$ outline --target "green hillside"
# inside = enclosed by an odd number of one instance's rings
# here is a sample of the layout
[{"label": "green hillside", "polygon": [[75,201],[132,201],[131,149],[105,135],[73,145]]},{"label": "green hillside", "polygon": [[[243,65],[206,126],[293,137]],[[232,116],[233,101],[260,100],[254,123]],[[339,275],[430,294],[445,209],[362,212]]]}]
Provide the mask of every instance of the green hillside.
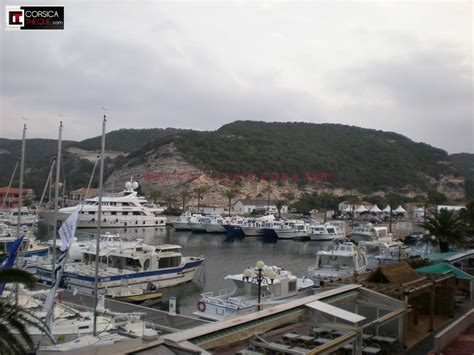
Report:
[{"label": "green hillside", "polygon": [[[129,153],[139,149],[149,142],[155,141],[165,136],[182,132],[188,132],[191,130],[184,130],[172,128],[160,129],[162,128],[155,128],[153,129],[123,129],[112,131],[106,134],[106,144],[107,150],[118,151]],[[74,144],[75,147],[87,150],[96,150],[100,148],[101,140],[101,136],[90,138]]]},{"label": "green hillside", "polygon": [[474,154],[464,153],[459,153],[457,154],[453,154],[450,156],[456,167],[461,174],[465,177],[466,181],[465,183],[466,195],[469,198],[474,198]]},{"label": "green hillside", "polygon": [[446,152],[423,143],[417,143],[399,134],[336,124],[284,123],[270,123],[250,121],[238,121],[224,126],[213,132],[199,132],[170,136],[146,146],[141,150],[134,153],[131,157],[144,157],[144,152],[163,144],[173,142],[188,161],[207,171],[215,171],[223,173],[262,173],[297,174],[302,175],[320,172],[331,174],[331,185],[349,188],[356,188],[364,192],[371,192],[381,190],[399,189],[409,185],[427,190],[432,189],[427,175],[436,179],[446,173],[458,174]]}]

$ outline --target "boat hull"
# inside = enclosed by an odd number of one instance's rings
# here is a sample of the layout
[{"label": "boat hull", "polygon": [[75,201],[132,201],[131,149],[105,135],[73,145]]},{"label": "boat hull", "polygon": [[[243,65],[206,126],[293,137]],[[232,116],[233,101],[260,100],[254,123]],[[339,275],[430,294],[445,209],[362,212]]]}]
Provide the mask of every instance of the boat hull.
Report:
[{"label": "boat hull", "polygon": [[279,239],[286,239],[303,238],[308,236],[308,233],[302,232],[304,231],[290,230],[275,230],[275,232],[276,234]]},{"label": "boat hull", "polygon": [[223,225],[223,226],[227,233],[231,234],[240,235],[244,235],[243,230],[242,232],[241,226],[237,225]]},{"label": "boat hull", "polygon": [[266,235],[265,230],[264,228],[248,227],[241,227],[241,229],[245,236],[262,236]]},{"label": "boat hull", "polygon": [[[103,228],[122,228],[145,227],[166,227],[166,217],[144,216],[130,216],[130,218],[123,218],[123,215],[118,218],[111,218],[108,216],[102,219],[101,226]],[[81,214],[77,223],[77,228],[97,228],[97,221],[93,218],[89,218],[85,215]],[[50,225],[54,225],[54,213],[50,211],[46,212],[39,212],[39,215]],[[60,224],[69,217],[70,213],[58,212],[58,224]]]},{"label": "boat hull", "polygon": [[204,226],[207,233],[225,233],[226,231],[226,230],[222,224],[205,224]]}]

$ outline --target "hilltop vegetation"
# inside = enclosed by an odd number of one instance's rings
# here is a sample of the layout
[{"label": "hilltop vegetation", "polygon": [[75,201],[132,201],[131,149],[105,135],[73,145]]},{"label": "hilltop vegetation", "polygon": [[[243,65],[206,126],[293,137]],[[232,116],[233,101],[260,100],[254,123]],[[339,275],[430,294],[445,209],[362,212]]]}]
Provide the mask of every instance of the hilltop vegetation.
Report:
[{"label": "hilltop vegetation", "polygon": [[474,198],[474,154],[464,153],[460,153],[456,154],[453,154],[450,156],[456,167],[459,171],[466,179],[465,183],[466,197],[470,198]]},{"label": "hilltop vegetation", "polygon": [[[171,128],[166,128],[164,129],[158,128],[152,129],[121,129],[107,133],[106,136],[106,144],[107,150],[118,151],[129,153],[137,150],[141,148],[147,143],[161,139],[161,138],[172,134],[176,134],[182,132],[188,132],[191,130],[186,130]],[[101,140],[101,136],[86,139],[80,142],[73,144],[73,146],[86,150],[96,150],[100,148]]]},{"label": "hilltop vegetation", "polygon": [[174,143],[186,160],[204,170],[238,174],[253,173],[258,175],[263,173],[296,174],[300,176],[318,172],[331,174],[330,185],[348,188],[355,188],[364,193],[392,189],[399,190],[409,186],[426,191],[433,189],[431,179],[438,179],[447,175],[459,175],[446,152],[423,143],[417,143],[399,134],[336,124],[284,123],[270,123],[250,121],[238,121],[224,126],[213,132],[196,132],[169,136],[159,141],[148,145],[133,154],[134,157],[144,156],[145,152],[164,144]]}]

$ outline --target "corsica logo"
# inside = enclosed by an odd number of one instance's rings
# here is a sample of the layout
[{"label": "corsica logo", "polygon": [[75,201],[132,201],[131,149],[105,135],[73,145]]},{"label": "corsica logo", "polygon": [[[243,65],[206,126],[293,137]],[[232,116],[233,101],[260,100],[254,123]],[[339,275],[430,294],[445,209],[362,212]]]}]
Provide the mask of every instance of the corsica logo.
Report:
[{"label": "corsica logo", "polygon": [[6,30],[64,30],[64,6],[6,6],[5,10]]}]

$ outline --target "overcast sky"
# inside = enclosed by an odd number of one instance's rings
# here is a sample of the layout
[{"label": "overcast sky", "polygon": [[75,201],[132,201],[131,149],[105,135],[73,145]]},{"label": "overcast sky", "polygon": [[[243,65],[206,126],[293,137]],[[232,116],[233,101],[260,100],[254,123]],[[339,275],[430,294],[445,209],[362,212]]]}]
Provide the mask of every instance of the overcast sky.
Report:
[{"label": "overcast sky", "polygon": [[[340,123],[397,132],[452,152],[474,152],[472,51],[473,47],[473,3],[469,1],[340,2],[336,1],[241,2],[237,1],[182,2],[104,1],[61,1],[65,6],[65,31],[30,31],[6,32],[2,22],[0,45],[1,52],[0,137],[20,138],[23,116],[28,119],[28,137],[56,138],[60,113],[64,118],[64,138],[78,140],[100,134],[102,107],[107,107],[108,129],[132,128],[172,127],[212,130],[235,120],[295,121]],[[5,1],[9,5],[22,4],[17,1]],[[0,18],[5,19],[3,3]],[[36,3],[56,4],[50,0]]]}]

